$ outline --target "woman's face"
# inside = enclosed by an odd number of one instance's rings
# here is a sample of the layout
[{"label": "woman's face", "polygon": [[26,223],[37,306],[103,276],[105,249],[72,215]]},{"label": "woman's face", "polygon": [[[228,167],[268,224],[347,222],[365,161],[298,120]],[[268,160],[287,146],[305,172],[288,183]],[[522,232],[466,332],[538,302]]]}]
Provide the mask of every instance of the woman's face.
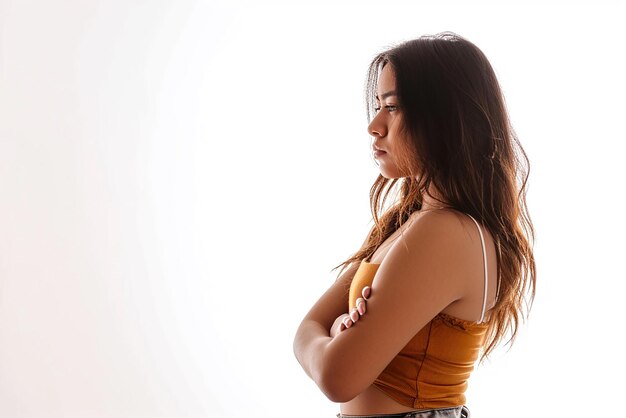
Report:
[{"label": "woman's face", "polygon": [[[374,157],[378,163],[381,174],[388,179],[404,177],[398,165],[398,158],[401,151],[401,145],[405,135],[400,132],[403,123],[403,119],[395,90],[396,88],[395,76],[390,65],[386,64],[379,75],[377,83],[377,110],[376,115],[368,126],[368,132],[373,138],[373,147]],[[385,152],[377,153],[376,148]]]}]

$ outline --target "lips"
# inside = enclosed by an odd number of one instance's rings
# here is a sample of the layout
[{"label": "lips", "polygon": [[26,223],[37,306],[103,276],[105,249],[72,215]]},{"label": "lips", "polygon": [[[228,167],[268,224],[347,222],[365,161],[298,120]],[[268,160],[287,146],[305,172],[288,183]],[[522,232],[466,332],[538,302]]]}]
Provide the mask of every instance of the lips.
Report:
[{"label": "lips", "polygon": [[386,152],[386,151],[375,146],[373,146],[373,150],[374,152],[378,151],[382,152]]},{"label": "lips", "polygon": [[379,148],[373,147],[373,154],[374,158],[378,158],[383,156],[387,153]]}]

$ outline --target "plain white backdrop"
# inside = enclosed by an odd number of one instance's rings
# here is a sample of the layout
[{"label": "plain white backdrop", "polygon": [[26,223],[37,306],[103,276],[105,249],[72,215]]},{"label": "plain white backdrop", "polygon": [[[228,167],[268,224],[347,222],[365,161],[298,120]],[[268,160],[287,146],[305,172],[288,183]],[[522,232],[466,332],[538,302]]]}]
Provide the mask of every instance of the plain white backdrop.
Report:
[{"label": "plain white backdrop", "polygon": [[367,65],[377,52],[405,40],[450,29],[478,45],[493,64],[504,91],[512,122],[532,163],[527,202],[536,228],[537,299],[510,352],[503,348],[474,372],[467,395],[473,417],[607,416],[624,393],[623,331],[624,257],[624,110],[624,2],[265,2],[60,0],[56,1],[0,0],[0,417],[7,418],[333,417],[338,411],[301,369],[292,352],[293,336],[302,317],[337,276],[330,270],[358,249],[371,225],[368,191],[378,172],[371,155],[363,93]]}]

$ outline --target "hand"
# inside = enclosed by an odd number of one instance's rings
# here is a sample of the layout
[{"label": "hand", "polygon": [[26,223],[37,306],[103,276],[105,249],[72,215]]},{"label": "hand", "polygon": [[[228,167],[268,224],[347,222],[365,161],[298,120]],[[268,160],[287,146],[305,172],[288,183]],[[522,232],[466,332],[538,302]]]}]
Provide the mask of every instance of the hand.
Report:
[{"label": "hand", "polygon": [[365,315],[366,309],[366,302],[371,294],[371,288],[367,286],[362,289],[362,298],[358,298],[356,302],[356,306],[351,312],[342,314],[335,320],[330,330],[330,336],[333,338],[341,332],[349,328],[357,322],[361,316]]}]

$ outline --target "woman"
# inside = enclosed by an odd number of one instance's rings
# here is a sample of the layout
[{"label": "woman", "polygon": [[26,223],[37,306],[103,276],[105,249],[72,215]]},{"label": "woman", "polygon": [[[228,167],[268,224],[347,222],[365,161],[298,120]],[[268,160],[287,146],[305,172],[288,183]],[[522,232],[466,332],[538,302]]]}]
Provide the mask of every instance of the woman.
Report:
[{"label": "woman", "polygon": [[[381,172],[370,191],[374,225],[359,251],[337,267],[343,266],[338,279],[315,304],[302,321],[294,340],[294,352],[302,367],[330,400],[341,403],[339,417],[362,416],[415,417],[460,417],[469,415],[464,394],[469,376],[479,355],[484,359],[507,334],[511,343],[525,314],[522,307],[533,301],[535,289],[535,263],[531,245],[535,233],[526,209],[525,188],[528,172],[520,161],[529,162],[510,125],[502,94],[493,69],[482,52],[472,43],[450,32],[408,41],[376,56],[370,64],[367,85],[368,132],[373,138],[373,149]],[[400,189],[399,197],[379,217],[379,213],[394,186]]]}]

